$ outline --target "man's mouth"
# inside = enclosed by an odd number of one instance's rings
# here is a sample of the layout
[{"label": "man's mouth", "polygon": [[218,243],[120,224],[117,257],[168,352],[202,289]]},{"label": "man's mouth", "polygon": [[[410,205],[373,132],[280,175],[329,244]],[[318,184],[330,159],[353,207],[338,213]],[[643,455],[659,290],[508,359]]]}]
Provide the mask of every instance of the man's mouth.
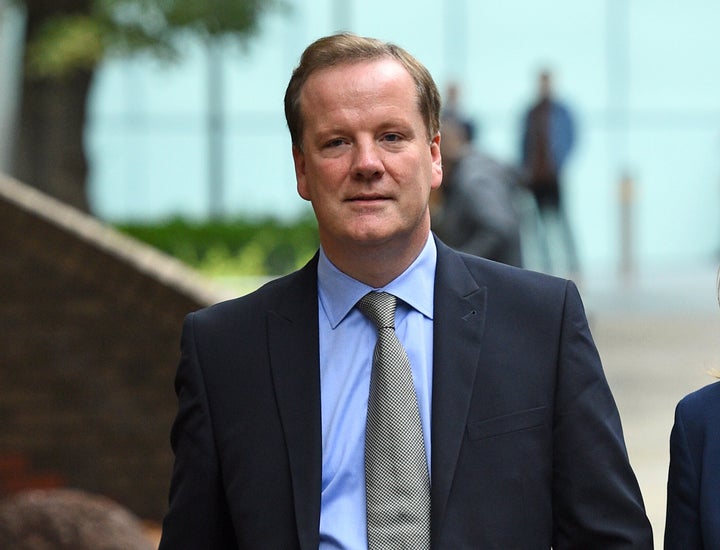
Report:
[{"label": "man's mouth", "polygon": [[373,202],[387,200],[389,199],[386,196],[377,194],[369,194],[365,195],[359,195],[351,197],[348,201],[355,202]]}]

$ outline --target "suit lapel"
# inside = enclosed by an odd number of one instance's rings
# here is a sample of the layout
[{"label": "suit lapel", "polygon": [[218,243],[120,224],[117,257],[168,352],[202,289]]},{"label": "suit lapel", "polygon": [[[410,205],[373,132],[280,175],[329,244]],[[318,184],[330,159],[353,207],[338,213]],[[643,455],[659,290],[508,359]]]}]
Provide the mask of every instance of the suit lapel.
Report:
[{"label": "suit lapel", "polygon": [[317,549],[319,542],[319,532],[322,450],[319,368],[317,274],[317,262],[315,258],[298,273],[298,278],[281,298],[276,309],[268,313],[268,339],[271,367],[279,411],[285,436],[291,473],[299,542],[302,549]]},{"label": "suit lapel", "polygon": [[486,287],[479,286],[473,278],[459,255],[437,240],[438,254],[435,287],[432,419],[432,531],[437,533],[442,522],[463,438],[478,365],[486,312]]}]

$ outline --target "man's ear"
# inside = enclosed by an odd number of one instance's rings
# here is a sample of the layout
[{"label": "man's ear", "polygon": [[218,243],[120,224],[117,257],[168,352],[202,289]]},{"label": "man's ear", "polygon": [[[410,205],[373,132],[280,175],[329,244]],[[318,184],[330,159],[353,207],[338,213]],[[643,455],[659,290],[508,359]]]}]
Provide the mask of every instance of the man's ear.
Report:
[{"label": "man's ear", "polygon": [[441,135],[438,131],[431,141],[430,146],[430,150],[432,162],[432,172],[431,189],[435,189],[439,188],[442,182],[443,175],[441,149],[440,150]]},{"label": "man's ear", "polygon": [[301,198],[310,201],[310,196],[307,184],[305,169],[306,167],[304,154],[301,149],[294,145],[292,147],[292,153],[294,164],[296,179],[297,191]]}]

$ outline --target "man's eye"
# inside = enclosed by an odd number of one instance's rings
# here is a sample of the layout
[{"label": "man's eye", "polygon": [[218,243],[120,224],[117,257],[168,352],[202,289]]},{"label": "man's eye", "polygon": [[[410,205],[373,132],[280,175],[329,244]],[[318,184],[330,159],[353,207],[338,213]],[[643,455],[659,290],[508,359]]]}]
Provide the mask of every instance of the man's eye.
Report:
[{"label": "man's eye", "polygon": [[401,136],[397,134],[386,134],[383,138],[385,141],[392,142],[392,143],[397,142],[401,140]]},{"label": "man's eye", "polygon": [[326,143],[326,147],[331,148],[335,148],[340,146],[344,144],[344,140],[337,138],[339,139],[333,139]]}]

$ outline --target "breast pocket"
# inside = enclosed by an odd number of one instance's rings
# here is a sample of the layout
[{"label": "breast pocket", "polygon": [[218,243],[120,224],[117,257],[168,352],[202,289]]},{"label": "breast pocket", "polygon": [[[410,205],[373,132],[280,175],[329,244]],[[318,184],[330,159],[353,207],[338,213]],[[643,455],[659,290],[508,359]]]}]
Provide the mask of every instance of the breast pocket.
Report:
[{"label": "breast pocket", "polygon": [[542,406],[482,420],[474,422],[469,422],[467,426],[467,435],[470,440],[478,440],[501,436],[541,426],[546,422],[546,407]]}]

